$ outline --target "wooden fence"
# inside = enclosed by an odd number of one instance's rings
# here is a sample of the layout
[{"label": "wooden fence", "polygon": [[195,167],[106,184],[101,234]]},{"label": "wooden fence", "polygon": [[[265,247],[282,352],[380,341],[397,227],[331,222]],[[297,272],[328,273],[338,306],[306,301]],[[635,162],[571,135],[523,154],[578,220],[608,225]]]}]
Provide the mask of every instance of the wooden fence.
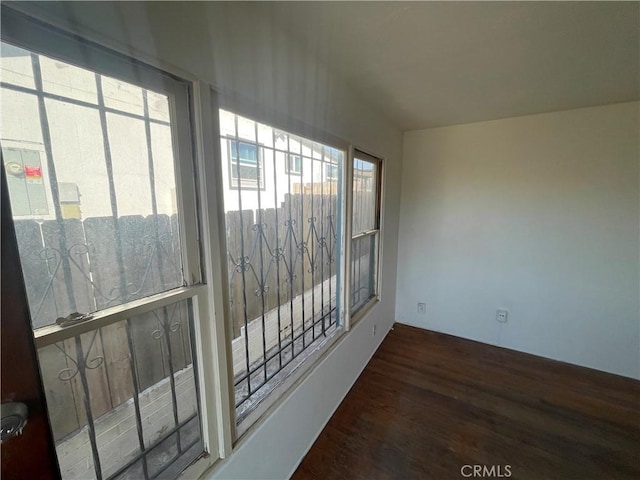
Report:
[{"label": "wooden fence", "polygon": [[[183,285],[176,216],[159,215],[155,217],[129,216],[119,218],[116,225],[111,217],[101,217],[55,221],[16,220],[15,225],[34,328],[53,323],[57,317],[76,311],[90,312]],[[231,313],[234,337],[239,337],[243,325],[336,275],[338,206],[337,195],[311,192],[287,195],[279,208],[227,212],[226,217]],[[170,374],[186,367],[192,362],[190,347],[187,303],[181,303],[131,320],[132,352],[130,347],[125,321],[82,335],[82,344],[86,359],[92,416],[97,418],[131,398],[133,394],[132,357],[135,362],[140,391],[155,385]],[[75,339],[40,349],[39,356],[54,434],[57,441],[87,424],[82,385],[75,364],[78,360]],[[165,316],[175,328],[167,345],[165,336],[160,335],[160,324]],[[119,255],[116,240],[118,231],[122,250]],[[172,351],[172,366],[167,361],[169,346]],[[326,301],[337,292],[325,291]]]},{"label": "wooden fence", "polygon": [[[294,194],[287,194],[279,208],[256,210],[233,211],[226,214],[228,261],[229,268],[231,311],[234,339],[239,336],[246,319],[247,323],[330,278],[336,274],[337,256],[338,199],[336,182],[327,182],[323,184],[295,184]],[[374,228],[375,196],[371,188],[361,188],[359,182],[354,195],[354,230],[360,231]],[[369,250],[360,248],[354,253],[368,258]],[[335,291],[320,293],[335,297]]]},{"label": "wooden fence", "polygon": [[[229,269],[231,312],[234,338],[239,336],[246,319],[247,323],[280,305],[287,303],[292,299],[336,274],[337,195],[305,194],[286,194],[282,207],[257,210],[232,211],[226,214],[228,261]],[[326,300],[337,292],[326,291]]]},{"label": "wooden fence", "polygon": [[[131,216],[118,218],[118,227],[122,248],[122,269],[125,281],[121,282],[121,270],[116,248],[116,226],[111,217],[63,220],[62,225],[55,221],[16,220],[15,225],[34,328],[53,323],[57,317],[74,311],[89,312],[179,286],[182,282],[179,255],[179,238],[174,234],[177,225],[175,217],[162,216],[154,217]],[[131,369],[131,354],[135,360],[140,392],[144,390],[191,363],[187,306],[185,302],[154,312],[131,319],[132,353],[129,347],[125,321],[82,335],[82,344],[86,360],[92,416],[97,419],[133,396],[133,381]],[[39,350],[40,363],[54,434],[57,440],[75,431],[87,423],[81,382],[76,365],[78,360],[74,338]],[[166,338],[158,335],[165,313],[176,331],[171,334],[172,366],[168,365]],[[121,284],[126,284],[126,292],[122,292]]]}]

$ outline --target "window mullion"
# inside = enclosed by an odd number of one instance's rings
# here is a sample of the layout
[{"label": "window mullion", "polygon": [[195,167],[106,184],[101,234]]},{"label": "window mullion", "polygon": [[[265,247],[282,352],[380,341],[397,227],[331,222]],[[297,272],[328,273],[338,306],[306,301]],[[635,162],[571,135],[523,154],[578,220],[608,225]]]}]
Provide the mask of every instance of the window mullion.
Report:
[{"label": "window mullion", "polygon": [[197,286],[181,287],[170,291],[161,293],[98,311],[89,320],[66,327],[55,325],[46,326],[34,330],[34,337],[37,348],[41,348],[94,330],[103,327],[149,312],[198,295],[202,293],[203,286]]},{"label": "window mullion", "polygon": [[[178,121],[172,129],[172,142],[175,155],[176,197],[180,221],[180,238],[184,245],[181,251],[183,259],[183,271],[187,284],[197,284],[202,282],[202,274],[200,260],[199,233],[197,214],[195,183],[195,177],[190,126],[190,122],[184,121]],[[175,88],[173,94],[170,98],[170,104],[171,118],[180,118],[185,119],[190,118],[188,93],[185,88]]]},{"label": "window mullion", "polygon": [[345,186],[343,189],[345,197],[344,213],[346,221],[343,222],[344,228],[343,243],[344,261],[340,264],[343,271],[342,292],[343,303],[342,307],[343,311],[343,320],[346,331],[350,330],[351,326],[350,304],[352,275],[351,263],[352,253],[352,241],[346,241],[352,238],[353,218],[353,173],[354,157],[355,151],[353,146],[350,146],[345,168],[346,173],[345,178]]},{"label": "window mullion", "polygon": [[358,240],[364,237],[369,236],[375,235],[379,233],[379,229],[373,229],[358,233],[352,236],[352,241]]},{"label": "window mullion", "polygon": [[225,457],[231,452],[235,429],[233,378],[231,355],[231,328],[226,320],[231,318],[227,299],[228,293],[227,253],[223,200],[223,179],[220,144],[217,140],[220,131],[217,97],[208,85],[202,82],[194,82],[194,100],[199,202],[208,208],[200,208],[200,222],[202,234],[202,254],[207,276],[206,294],[198,305],[199,315],[195,318],[208,319],[197,323],[195,330],[198,362],[202,367],[198,378],[203,405],[202,414],[205,444],[212,457]]}]

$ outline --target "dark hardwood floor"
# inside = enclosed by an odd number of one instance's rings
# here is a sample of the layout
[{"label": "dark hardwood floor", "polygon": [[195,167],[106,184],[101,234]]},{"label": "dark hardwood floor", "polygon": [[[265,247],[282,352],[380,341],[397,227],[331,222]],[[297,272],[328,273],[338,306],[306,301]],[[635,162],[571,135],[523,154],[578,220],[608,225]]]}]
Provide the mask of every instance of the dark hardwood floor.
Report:
[{"label": "dark hardwood floor", "polygon": [[[435,479],[488,478],[539,479],[640,479],[640,382],[625,378],[454,337],[396,324],[325,428],[295,473],[293,479]],[[464,465],[482,465],[495,470],[475,470]]]}]

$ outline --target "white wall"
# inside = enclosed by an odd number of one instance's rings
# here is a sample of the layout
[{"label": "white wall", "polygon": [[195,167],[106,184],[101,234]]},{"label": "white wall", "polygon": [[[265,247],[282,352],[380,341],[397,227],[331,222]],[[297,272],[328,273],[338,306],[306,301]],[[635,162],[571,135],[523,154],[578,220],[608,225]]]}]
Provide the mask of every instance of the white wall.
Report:
[{"label": "white wall", "polygon": [[[405,323],[630,377],[640,378],[639,249],[639,104],[634,102],[411,132],[405,134],[403,167],[396,320]],[[509,309],[508,322],[501,327],[494,318],[498,307]],[[417,314],[417,302],[426,302],[426,315]]]},{"label": "white wall", "polygon": [[[97,110],[60,101],[46,100],[53,156],[55,157],[57,182],[74,184],[78,189],[81,218],[110,216],[112,212],[109,198],[102,128]],[[147,150],[143,120],[110,113],[108,117],[108,134],[116,187],[119,215],[152,215],[152,206]],[[33,215],[22,217],[49,220],[55,218],[48,168],[35,95],[3,89],[2,94],[3,109],[0,113],[0,137],[3,141],[3,147],[35,151],[40,157],[44,187],[49,208],[47,215]],[[160,214],[173,215],[176,211],[174,161],[171,146],[171,131],[168,126],[152,123],[151,128],[151,145],[154,163],[156,208]],[[89,71],[41,56],[41,71],[45,91],[97,104],[96,78]],[[102,78],[105,87],[104,99],[107,105],[117,109],[131,109],[142,116],[142,89],[120,81]],[[2,57],[0,68],[0,79],[7,83],[35,88],[34,75],[29,55],[25,50],[23,56]],[[169,121],[167,97],[150,92],[151,104],[157,108],[150,108],[152,118]]]},{"label": "white wall", "polygon": [[[340,344],[255,432],[246,438],[221,468],[214,472],[215,478],[287,478],[296,466],[394,321],[398,219],[402,133],[377,112],[365,104],[323,65],[315,61],[313,51],[303,51],[298,42],[292,41],[272,26],[271,18],[256,14],[249,3],[181,2],[40,2],[22,2],[17,8],[87,36],[149,62],[160,63],[191,78],[198,78],[213,84],[231,102],[245,100],[244,105],[253,105],[253,117],[265,123],[276,124],[275,118],[288,118],[305,129],[299,133],[311,138],[316,129],[351,142],[386,159],[381,303],[346,336]],[[377,336],[372,338],[371,327],[375,323],[379,327]],[[278,432],[278,441],[274,443],[274,432]]]}]

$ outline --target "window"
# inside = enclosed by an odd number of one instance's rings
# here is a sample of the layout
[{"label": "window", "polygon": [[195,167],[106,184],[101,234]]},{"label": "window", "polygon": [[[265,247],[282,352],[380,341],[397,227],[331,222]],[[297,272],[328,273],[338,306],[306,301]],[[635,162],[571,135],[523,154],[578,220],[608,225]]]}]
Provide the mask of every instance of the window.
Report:
[{"label": "window", "polygon": [[285,171],[287,173],[298,175],[302,175],[302,160],[300,156],[294,155],[287,155],[287,161]]},{"label": "window", "polygon": [[240,141],[235,141],[229,140],[231,183],[232,187],[237,188],[240,186],[243,188],[264,188],[264,177],[260,153],[258,145]]},{"label": "window", "polygon": [[[379,231],[380,161],[358,152],[353,166],[353,230],[351,263],[347,265],[342,254],[350,248],[344,237],[346,222],[345,144],[337,148],[266,125],[220,109],[221,162],[224,208],[229,289],[228,300],[232,335],[233,385],[226,385],[227,374],[216,370],[212,359],[226,357],[218,323],[208,317],[213,303],[211,284],[224,275],[217,270],[204,285],[204,268],[213,264],[200,256],[215,256],[205,231],[199,232],[199,215],[210,232],[217,226],[215,205],[206,216],[196,208],[197,193],[214,205],[218,198],[204,184],[215,176],[202,158],[201,191],[196,192],[189,103],[191,84],[28,19],[10,11],[12,29],[3,29],[0,47],[0,142],[35,338],[59,463],[64,478],[174,478],[206,451],[216,460],[219,438],[230,444],[232,415],[216,399],[234,389],[236,421],[240,432],[270,402],[269,395],[293,380],[312,364],[309,360],[338,337],[348,301],[355,313],[377,294]],[[214,327],[221,353],[201,340]],[[345,285],[351,285],[351,297],[344,296]]]},{"label": "window", "polygon": [[[8,38],[3,28],[1,75],[0,139],[4,166],[10,180],[9,192],[41,371],[62,478],[174,478],[204,452],[194,335],[198,322],[205,321],[206,310],[198,307],[203,298],[197,233],[187,85],[150,68],[85,44],[78,48],[78,41],[16,17],[18,38]],[[49,51],[52,44],[62,52],[80,52],[77,58],[33,53]],[[55,35],[56,42],[42,41]]]},{"label": "window", "polygon": [[377,296],[377,288],[380,223],[380,160],[356,150],[353,165],[352,232],[350,295],[351,316],[356,313]]},{"label": "window", "polygon": [[339,172],[338,165],[328,164],[326,165],[325,166],[325,176],[326,180],[337,180]]},{"label": "window", "polygon": [[338,275],[341,258],[339,244],[341,197],[335,182],[325,182],[321,175],[330,162],[337,180],[340,175],[344,157],[343,151],[284,132],[221,109],[220,113],[221,145],[223,149],[236,143],[242,145],[245,139],[252,144],[260,144],[264,166],[264,184],[262,190],[248,189],[242,184],[235,190],[227,183],[223,186],[226,224],[229,291],[229,305],[233,334],[232,342],[236,419],[240,425],[263,400],[314,351],[322,347],[339,328],[338,306],[340,286]]}]

